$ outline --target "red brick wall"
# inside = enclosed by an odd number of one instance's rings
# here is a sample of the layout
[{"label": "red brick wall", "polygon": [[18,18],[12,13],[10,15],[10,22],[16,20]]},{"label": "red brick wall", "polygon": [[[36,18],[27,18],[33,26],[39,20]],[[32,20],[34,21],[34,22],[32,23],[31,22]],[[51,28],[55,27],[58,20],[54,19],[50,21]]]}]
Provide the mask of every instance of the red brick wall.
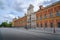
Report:
[{"label": "red brick wall", "polygon": [[21,18],[20,18],[15,21],[14,20],[14,25],[17,27],[21,27],[27,25],[27,24],[26,20],[27,22],[27,17],[25,16]]},{"label": "red brick wall", "polygon": [[[57,27],[57,22],[60,22],[60,16],[58,17],[56,16],[56,12],[57,10],[60,11],[60,4],[59,4],[52,6],[46,9],[42,10],[39,11],[39,9],[36,13],[36,18],[38,18],[38,20],[36,20],[36,23],[40,26],[41,23],[44,28],[44,23],[48,23],[47,24],[48,29],[50,27],[50,23],[53,23],[53,26]],[[49,14],[51,11],[53,16],[52,19]],[[46,20],[45,18],[44,20],[44,14],[48,15],[47,16]],[[42,20],[40,20],[40,15],[42,15]],[[56,22],[56,20],[57,20],[57,21]]]}]

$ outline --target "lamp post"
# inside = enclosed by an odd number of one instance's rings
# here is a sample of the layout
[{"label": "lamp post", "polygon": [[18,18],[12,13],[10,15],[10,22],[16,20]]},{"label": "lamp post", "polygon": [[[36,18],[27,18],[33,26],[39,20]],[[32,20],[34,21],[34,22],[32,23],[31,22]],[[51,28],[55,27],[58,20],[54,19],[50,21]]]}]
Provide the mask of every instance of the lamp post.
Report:
[{"label": "lamp post", "polygon": [[55,26],[53,32],[54,33],[56,33]]}]

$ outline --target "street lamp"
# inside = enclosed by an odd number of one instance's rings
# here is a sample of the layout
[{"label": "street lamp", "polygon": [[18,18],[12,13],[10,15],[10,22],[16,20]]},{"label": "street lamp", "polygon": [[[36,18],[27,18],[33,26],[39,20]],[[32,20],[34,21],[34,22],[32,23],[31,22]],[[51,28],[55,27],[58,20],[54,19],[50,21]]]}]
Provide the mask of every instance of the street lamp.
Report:
[{"label": "street lamp", "polygon": [[54,33],[56,33],[55,26],[53,32]]}]

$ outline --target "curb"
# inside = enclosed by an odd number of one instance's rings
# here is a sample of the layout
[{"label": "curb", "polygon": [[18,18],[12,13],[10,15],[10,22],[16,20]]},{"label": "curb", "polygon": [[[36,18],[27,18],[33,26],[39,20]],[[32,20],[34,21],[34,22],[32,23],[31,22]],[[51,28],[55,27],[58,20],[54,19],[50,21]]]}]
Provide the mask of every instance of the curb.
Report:
[{"label": "curb", "polygon": [[51,33],[47,32],[44,32],[36,31],[28,30],[32,32],[40,33],[51,34],[52,36],[52,34],[56,35],[60,35],[60,33],[55,33],[49,32]]}]

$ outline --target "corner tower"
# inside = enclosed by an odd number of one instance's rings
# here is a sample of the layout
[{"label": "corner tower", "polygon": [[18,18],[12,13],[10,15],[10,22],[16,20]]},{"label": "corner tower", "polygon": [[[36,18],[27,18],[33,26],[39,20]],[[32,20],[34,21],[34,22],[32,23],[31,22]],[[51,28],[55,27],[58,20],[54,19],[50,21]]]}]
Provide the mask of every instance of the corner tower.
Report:
[{"label": "corner tower", "polygon": [[35,12],[33,10],[34,6],[31,4],[30,4],[27,10],[27,27],[29,27],[30,29],[31,25],[31,14]]}]

